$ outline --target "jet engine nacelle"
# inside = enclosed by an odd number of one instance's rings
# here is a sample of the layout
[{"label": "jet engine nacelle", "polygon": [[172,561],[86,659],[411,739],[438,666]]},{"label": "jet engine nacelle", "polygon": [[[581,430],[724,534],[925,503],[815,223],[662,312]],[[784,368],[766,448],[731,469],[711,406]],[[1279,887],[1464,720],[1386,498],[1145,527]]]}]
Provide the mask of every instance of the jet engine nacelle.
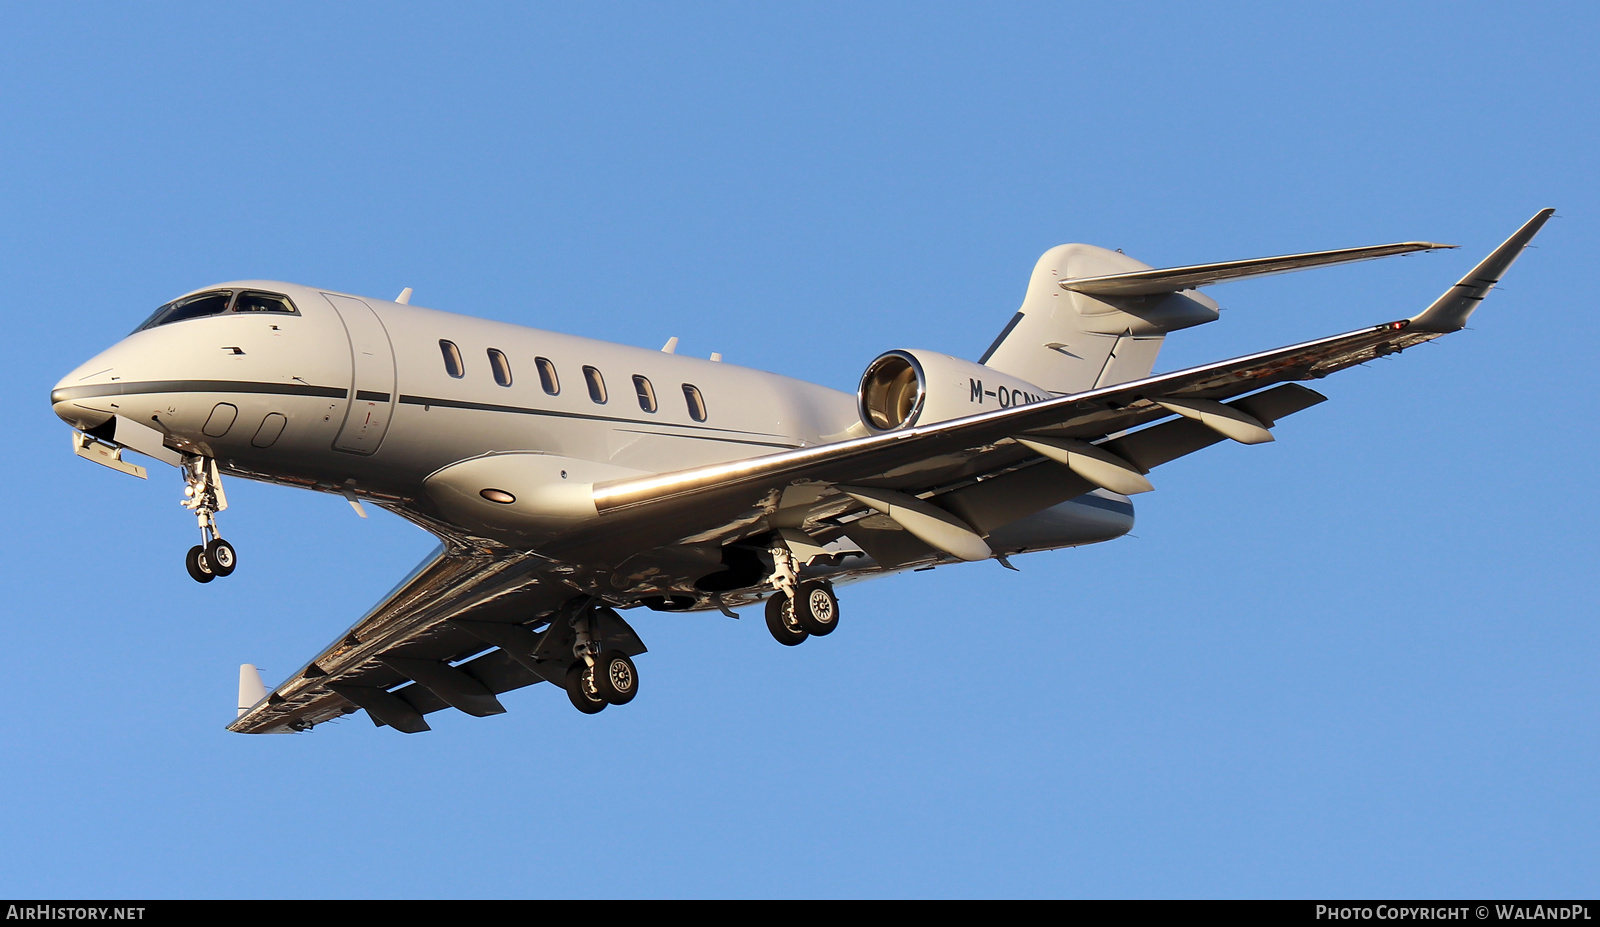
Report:
[{"label": "jet engine nacelle", "polygon": [[866,369],[858,390],[858,408],[864,425],[875,434],[1053,398],[1052,393],[1026,381],[973,362],[935,352],[920,350],[893,350],[878,357]]}]

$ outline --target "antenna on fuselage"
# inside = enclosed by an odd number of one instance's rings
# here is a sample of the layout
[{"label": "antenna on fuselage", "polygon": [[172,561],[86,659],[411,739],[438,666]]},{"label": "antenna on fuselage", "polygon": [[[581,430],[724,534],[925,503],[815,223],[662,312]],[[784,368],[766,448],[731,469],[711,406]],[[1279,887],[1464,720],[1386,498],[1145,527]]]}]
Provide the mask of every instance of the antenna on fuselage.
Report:
[{"label": "antenna on fuselage", "polygon": [[674,354],[679,342],[679,338],[672,335],[661,349],[662,353]]},{"label": "antenna on fuselage", "polygon": [[710,354],[709,359],[713,362],[721,362],[724,356],[719,352],[714,352]]},{"label": "antenna on fuselage", "polygon": [[405,287],[394,301],[399,304],[408,304],[413,293],[413,289],[410,287]]}]

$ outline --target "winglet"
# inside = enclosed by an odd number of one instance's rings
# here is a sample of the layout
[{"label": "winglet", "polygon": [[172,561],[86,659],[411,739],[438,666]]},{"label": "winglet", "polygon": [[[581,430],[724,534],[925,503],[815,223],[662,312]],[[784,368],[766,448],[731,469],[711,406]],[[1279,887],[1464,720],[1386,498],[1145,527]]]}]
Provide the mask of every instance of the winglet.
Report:
[{"label": "winglet", "polygon": [[251,664],[242,664],[239,669],[238,716],[242,717],[252,707],[263,699],[267,697],[267,692],[257,667]]},{"label": "winglet", "polygon": [[1540,211],[1424,311],[1410,320],[1408,328],[1419,331],[1445,333],[1457,331],[1464,327],[1468,318],[1554,212],[1552,207]]}]

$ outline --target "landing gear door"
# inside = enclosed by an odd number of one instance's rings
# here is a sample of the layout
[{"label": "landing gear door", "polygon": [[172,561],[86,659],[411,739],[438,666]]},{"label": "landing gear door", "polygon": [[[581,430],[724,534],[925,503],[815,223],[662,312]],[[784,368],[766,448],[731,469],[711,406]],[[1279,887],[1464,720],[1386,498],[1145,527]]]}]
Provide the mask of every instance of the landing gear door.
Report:
[{"label": "landing gear door", "polygon": [[346,416],[333,445],[334,449],[368,456],[378,449],[387,430],[396,398],[395,393],[396,376],[393,350],[385,328],[375,312],[363,301],[355,298],[324,293],[339,315],[348,334],[352,356],[353,376]]}]

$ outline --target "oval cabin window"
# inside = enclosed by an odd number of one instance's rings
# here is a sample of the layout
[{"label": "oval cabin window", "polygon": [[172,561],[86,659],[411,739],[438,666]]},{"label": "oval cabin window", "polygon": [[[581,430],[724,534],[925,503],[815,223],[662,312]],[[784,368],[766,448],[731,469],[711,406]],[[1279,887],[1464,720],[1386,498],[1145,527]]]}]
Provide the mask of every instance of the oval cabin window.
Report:
[{"label": "oval cabin window", "polygon": [[560,387],[556,369],[552,361],[544,357],[536,357],[535,361],[543,390],[549,395],[554,396],[559,394]]},{"label": "oval cabin window", "polygon": [[607,400],[606,390],[602,374],[597,368],[590,366],[584,366],[583,370],[591,399],[598,404],[604,404]]},{"label": "oval cabin window", "polygon": [[487,353],[496,383],[502,387],[508,387],[512,385],[512,374],[508,359],[504,353],[497,349],[489,349]]},{"label": "oval cabin window", "polygon": [[682,388],[685,398],[690,417],[697,422],[705,422],[707,418],[707,409],[700,391],[695,386],[688,384],[683,384]]},{"label": "oval cabin window", "polygon": [[460,378],[464,376],[464,366],[459,349],[454,343],[447,340],[440,340],[440,346],[446,371],[452,378]]},{"label": "oval cabin window", "polygon": [[639,405],[644,412],[653,413],[657,411],[657,401],[650,381],[642,375],[634,375],[632,379],[634,384]]}]

